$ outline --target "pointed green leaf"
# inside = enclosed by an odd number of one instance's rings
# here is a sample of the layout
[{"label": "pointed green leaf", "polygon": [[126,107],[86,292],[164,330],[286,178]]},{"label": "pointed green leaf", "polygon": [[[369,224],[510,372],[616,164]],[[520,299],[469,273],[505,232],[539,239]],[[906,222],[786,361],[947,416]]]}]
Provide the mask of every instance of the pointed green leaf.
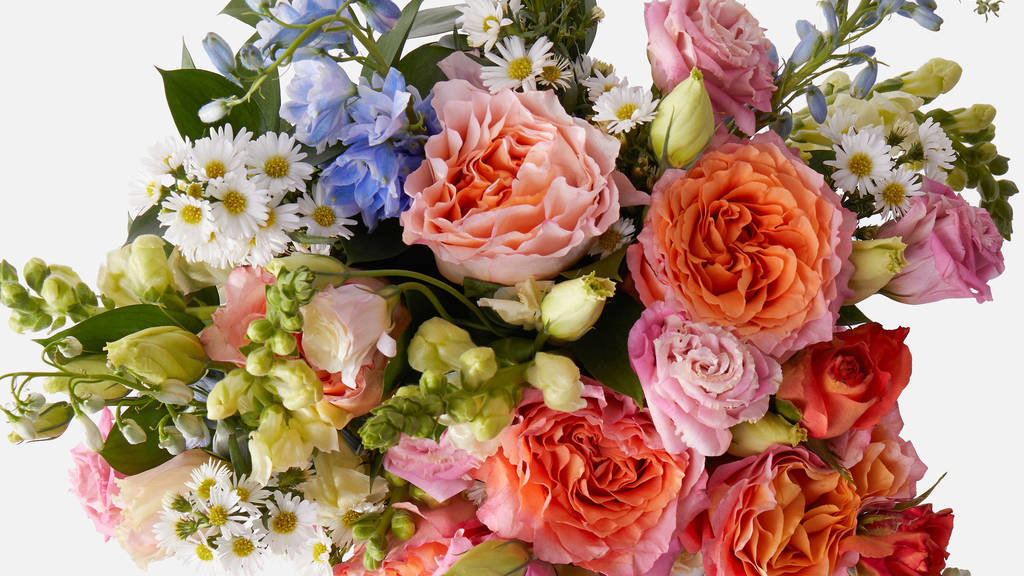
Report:
[{"label": "pointed green leaf", "polygon": [[175,124],[181,136],[194,140],[204,137],[212,127],[230,123],[237,130],[243,127],[258,133],[261,124],[259,107],[251,101],[240,104],[234,107],[225,119],[212,125],[204,124],[198,116],[199,109],[215,99],[243,95],[242,88],[216,73],[198,69],[164,70],[157,68],[163,79],[166,99]]},{"label": "pointed green leaf", "polygon": [[417,38],[447,33],[451,31],[456,20],[461,15],[461,11],[455,6],[447,6],[443,7],[431,8],[421,10],[416,14],[414,22],[409,34],[408,38]]},{"label": "pointed green leaf", "polygon": [[255,27],[261,18],[251,10],[244,0],[232,0],[221,10],[220,14],[228,15],[251,26]]},{"label": "pointed green leaf", "polygon": [[[411,0],[403,10],[401,15],[392,30],[380,37],[377,41],[377,47],[389,66],[394,66],[401,57],[404,46],[423,0]],[[368,77],[374,72],[372,67],[368,66],[363,68],[362,75]]]},{"label": "pointed green leaf", "polygon": [[848,305],[840,308],[837,324],[841,326],[853,326],[861,324],[870,323],[871,321],[860,309],[853,305]]},{"label": "pointed green leaf", "polygon": [[396,67],[402,74],[408,84],[416,87],[422,95],[426,95],[437,83],[448,79],[438,66],[439,62],[453,53],[452,49],[433,44],[428,44],[413,50],[400,60]]},{"label": "pointed green leaf", "polygon": [[130,407],[123,412],[122,417],[134,420],[147,433],[146,441],[135,445],[129,444],[116,426],[111,429],[102,449],[99,453],[112,468],[125,475],[134,475],[151,469],[171,459],[172,455],[159,447],[157,424],[166,413],[162,405],[154,403],[150,407],[144,408]]},{"label": "pointed green leaf", "polygon": [[183,38],[182,41],[181,67],[181,69],[195,69],[196,67],[193,59]]},{"label": "pointed green leaf", "polygon": [[190,314],[166,309],[153,305],[133,305],[110,310],[85,320],[69,328],[44,339],[37,339],[36,342],[45,346],[71,336],[76,338],[81,342],[84,353],[104,353],[104,348],[107,344],[144,329],[159,326],[177,326],[194,333],[201,331],[205,326],[203,322]]},{"label": "pointed green leaf", "polygon": [[643,312],[643,307],[628,294],[620,293],[608,301],[602,314],[595,327],[582,338],[571,345],[574,354],[581,364],[591,376],[609,388],[634,399],[638,406],[643,407],[644,403],[643,391],[639,380],[630,363],[627,346],[628,334]]},{"label": "pointed green leaf", "polygon": [[622,281],[619,271],[627,250],[625,246],[613,252],[607,257],[584,267],[563,272],[562,276],[566,278],[573,279],[593,273],[597,276],[618,281]]},{"label": "pointed green leaf", "polygon": [[158,218],[161,208],[159,205],[155,205],[130,221],[129,225],[127,238],[124,245],[131,244],[134,240],[140,236],[149,234],[162,236],[162,230]]}]

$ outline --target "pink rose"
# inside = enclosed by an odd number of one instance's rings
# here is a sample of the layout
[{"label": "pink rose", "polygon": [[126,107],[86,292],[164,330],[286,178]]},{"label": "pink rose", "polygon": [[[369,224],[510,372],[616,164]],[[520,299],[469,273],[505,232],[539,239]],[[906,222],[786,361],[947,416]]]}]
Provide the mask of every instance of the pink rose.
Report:
[{"label": "pink rose", "polygon": [[[104,537],[105,541],[114,536],[115,528],[121,521],[121,510],[111,499],[120,492],[115,480],[125,476],[116,471],[97,453],[80,444],[71,450],[74,467],[70,472],[71,490],[77,497],[96,528]],[[108,409],[104,409],[99,424],[101,435],[105,440],[112,426],[112,415]]]},{"label": "pink rose", "polygon": [[935,512],[930,503],[898,512],[892,511],[871,514],[861,526],[861,533],[850,539],[849,545],[862,555],[856,569],[856,574],[866,576],[939,576],[943,573],[949,553],[947,549],[953,528],[954,518],[950,508]]},{"label": "pink rose", "polygon": [[945,185],[924,178],[924,195],[911,199],[910,208],[900,220],[887,222],[879,230],[878,237],[900,237],[907,246],[905,256],[909,263],[883,290],[886,295],[901,302],[912,304],[922,304],[950,298],[974,297],[979,303],[993,299],[987,282],[1000,275],[1005,268],[1001,251],[1003,240],[987,211],[971,205],[961,196]]},{"label": "pink rose", "polygon": [[455,447],[448,441],[447,434],[442,434],[439,442],[426,438],[414,438],[403,434],[399,444],[389,449],[385,454],[384,465],[385,470],[411,483],[424,491],[433,499],[443,502],[472,486],[473,482],[467,475],[480,465],[479,459]]},{"label": "pink rose", "polygon": [[528,278],[552,278],[584,255],[595,240],[619,218],[621,180],[613,175],[620,142],[581,119],[567,115],[553,91],[503,92],[493,95],[460,79],[436,84],[433,105],[444,129],[427,141],[425,162],[406,180],[405,191],[412,199],[411,207],[400,216],[406,244],[422,244],[433,250],[440,272],[452,281],[460,282],[467,276],[510,285]]},{"label": "pink rose", "polygon": [[721,456],[728,449],[732,436],[728,428],[740,422],[759,420],[768,410],[770,395],[777,391],[781,378],[781,369],[778,363],[751,346],[746,345],[726,329],[689,321],[686,315],[661,302],[654,302],[630,331],[628,345],[631,363],[641,382],[653,421],[667,450],[674,453],[686,450],[688,445],[705,456]]},{"label": "pink rose", "polygon": [[230,274],[224,288],[226,303],[213,314],[213,325],[200,333],[200,339],[210,359],[221,362],[229,362],[244,366],[246,359],[238,349],[250,343],[246,336],[249,324],[253,321],[265,317],[266,313],[265,286],[275,284],[276,280],[273,275],[257,267],[240,267],[233,270]]},{"label": "pink rose", "polygon": [[755,114],[748,106],[764,112],[771,111],[771,97],[775,89],[773,74],[776,67],[769,55],[771,44],[756,19],[737,0],[655,0],[645,5],[645,19],[649,37],[648,52],[655,84],[666,94],[688,77],[695,66],[701,71],[717,118],[733,117],[738,127],[749,135],[756,133]]}]

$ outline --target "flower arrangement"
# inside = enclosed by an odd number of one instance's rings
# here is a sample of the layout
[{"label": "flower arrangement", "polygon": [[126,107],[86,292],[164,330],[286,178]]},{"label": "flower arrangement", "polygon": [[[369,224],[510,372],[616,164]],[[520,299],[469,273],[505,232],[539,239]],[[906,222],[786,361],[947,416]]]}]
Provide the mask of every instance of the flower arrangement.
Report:
[{"label": "flower arrangement", "polygon": [[[874,293],[915,305],[950,298],[992,299],[988,282],[1003,272],[1002,245],[1012,232],[1006,159],[994,148],[991,107],[943,110],[933,103],[960,79],[955,63],[933,59],[916,71],[878,82],[879,62],[860,38],[899,15],[936,29],[941,22],[930,2],[823,2],[824,30],[802,21],[797,50],[781,59],[751,15],[735,0],[655,1],[644,5],[655,87],[631,86],[587,52],[603,13],[591,3],[479,0],[436,10],[382,0],[232,3],[224,10],[256,28],[256,35],[236,52],[214,33],[202,42],[217,72],[189,68],[161,72],[179,136],[157,147],[134,196],[128,242],[108,255],[94,290],[68,268],[36,260],[0,268],[12,329],[39,334],[46,370],[9,373],[13,402],[4,408],[17,442],[55,439],[75,420],[86,440],[75,452],[74,489],[101,534],[117,539],[140,565],[166,556],[215,573],[256,573],[272,558],[313,574],[765,574],[800,573],[957,574],[944,566],[954,516],[925,503],[924,466],[902,431],[898,399],[911,380],[907,330],[872,322],[855,305]],[[980,191],[980,206],[965,200],[964,189]],[[998,3],[979,3],[979,12],[998,13]]]}]

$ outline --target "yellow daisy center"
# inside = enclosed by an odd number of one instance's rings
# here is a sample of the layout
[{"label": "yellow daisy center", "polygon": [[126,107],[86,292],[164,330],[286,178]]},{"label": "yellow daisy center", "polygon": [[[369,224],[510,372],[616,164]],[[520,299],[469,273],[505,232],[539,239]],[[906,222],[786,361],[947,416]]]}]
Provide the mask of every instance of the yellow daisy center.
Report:
[{"label": "yellow daisy center", "polygon": [[343,515],[341,520],[344,526],[350,527],[363,515],[353,510],[349,510]]},{"label": "yellow daisy center", "polygon": [[290,164],[286,159],[280,156],[272,156],[265,161],[263,169],[264,173],[269,177],[275,179],[283,178],[288,175]]},{"label": "yellow daisy center", "polygon": [[509,62],[508,67],[508,76],[513,79],[521,81],[525,79],[531,75],[533,68],[533,63],[528,57],[520,57]]},{"label": "yellow daisy center", "polygon": [[485,18],[482,23],[482,27],[484,32],[489,32],[493,28],[500,27],[500,22],[498,18],[492,15]]},{"label": "yellow daisy center", "polygon": [[208,515],[209,521],[211,525],[218,527],[222,526],[227,523],[228,517],[227,511],[221,506],[214,506],[209,509]]},{"label": "yellow daisy center", "polygon": [[157,181],[152,181],[147,184],[146,189],[146,193],[147,197],[151,198],[158,195],[161,187],[161,186]]},{"label": "yellow daisy center", "polygon": [[200,183],[196,182],[188,184],[185,191],[188,195],[194,198],[198,198],[202,197],[204,192],[203,187]]},{"label": "yellow daisy center", "polygon": [[626,103],[621,106],[616,112],[616,118],[621,121],[630,120],[638,108],[637,104],[631,103]]},{"label": "yellow daisy center", "polygon": [[235,556],[243,558],[248,556],[254,552],[255,547],[251,540],[247,539],[242,538],[232,541],[232,551]]},{"label": "yellow daisy center", "polygon": [[317,206],[311,217],[319,226],[328,227],[334,224],[336,220],[334,210],[327,206]]},{"label": "yellow daisy center", "polygon": [[885,186],[882,191],[882,198],[886,205],[897,206],[903,203],[906,197],[906,189],[901,183],[893,182]]},{"label": "yellow daisy center", "polygon": [[211,179],[223,177],[226,173],[226,168],[224,164],[218,160],[210,160],[204,168],[207,177]]},{"label": "yellow daisy center", "polygon": [[[179,214],[182,221],[190,225],[197,225],[203,220],[203,213],[200,207],[192,205],[186,205],[181,210]],[[208,497],[209,489],[208,487],[206,490],[206,496],[202,496],[202,493],[199,494],[204,498]]]},{"label": "yellow daisy center", "polygon": [[849,157],[847,165],[850,172],[859,177],[865,177],[871,175],[873,168],[873,161],[866,153],[857,153]]},{"label": "yellow daisy center", "polygon": [[298,520],[295,514],[291,512],[281,512],[271,520],[271,527],[274,532],[281,534],[290,534],[296,529]]},{"label": "yellow daisy center", "polygon": [[617,249],[624,236],[617,230],[610,228],[598,238],[598,245],[601,250],[605,252],[611,252]]},{"label": "yellow daisy center", "polygon": [[548,83],[553,84],[559,80],[560,80],[562,76],[561,71],[557,66],[551,65],[542,67],[542,76]]},{"label": "yellow daisy center", "polygon": [[[241,502],[247,502],[251,494],[248,489],[239,486],[235,488],[235,492]],[[269,213],[273,215],[273,212]]]},{"label": "yellow daisy center", "polygon": [[206,545],[202,544],[198,544],[195,549],[195,553],[197,558],[204,562],[209,562],[214,559],[212,551]]},{"label": "yellow daisy center", "polygon": [[315,542],[313,549],[313,558],[315,562],[325,562],[323,557],[328,551],[327,547],[321,542]]},{"label": "yellow daisy center", "polygon": [[230,190],[223,196],[222,201],[226,210],[233,215],[244,213],[247,207],[247,200],[244,195],[235,190]]}]

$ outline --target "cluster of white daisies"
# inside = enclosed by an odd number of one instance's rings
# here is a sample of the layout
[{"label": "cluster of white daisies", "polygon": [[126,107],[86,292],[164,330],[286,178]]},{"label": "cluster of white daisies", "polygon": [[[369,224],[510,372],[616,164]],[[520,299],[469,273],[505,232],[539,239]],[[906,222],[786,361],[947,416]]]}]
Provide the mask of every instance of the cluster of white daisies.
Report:
[{"label": "cluster of white daisies", "polygon": [[[304,229],[307,235],[326,238],[351,237],[349,226],[356,222],[344,217],[327,202],[325,190],[318,186],[308,190],[314,167],[303,161],[306,156],[294,139],[287,134],[267,133],[255,139],[244,127],[235,135],[231,126],[212,129],[209,136],[192,142],[170,139],[154,147],[132,201],[133,217],[160,204],[158,218],[166,240],[179,248],[188,261],[205,263],[222,269],[245,264],[261,266],[290,249],[310,250],[309,246],[293,243],[290,233]],[[312,245],[314,250],[322,251],[327,245]]]},{"label": "cluster of white daisies", "polygon": [[629,84],[615,75],[610,66],[603,65],[595,69],[594,62],[586,56],[574,63],[552,51],[553,43],[543,36],[527,48],[523,37],[507,36],[499,41],[502,28],[511,26],[522,2],[498,0],[469,0],[463,5],[458,7],[462,14],[457,21],[470,46],[483,48],[486,57],[493,65],[483,67],[480,74],[481,81],[493,94],[505,89],[530,91],[542,88],[566,90],[576,83],[585,87],[594,106],[595,113],[592,120],[613,134],[627,132],[639,125],[654,119],[658,103],[650,90]]},{"label": "cluster of white daisies", "polygon": [[290,568],[289,573],[322,575],[331,573],[330,556],[333,542],[324,529],[317,524],[317,508],[315,503],[277,489],[272,490],[246,477],[236,478],[224,464],[211,460],[194,470],[183,494],[171,492],[165,498],[160,520],[153,528],[159,547],[203,573],[212,574],[256,574],[267,566],[285,564]]},{"label": "cluster of white daisies", "polygon": [[825,123],[819,129],[822,135],[832,141],[836,159],[824,163],[835,168],[832,178],[836,187],[848,192],[858,192],[872,196],[875,201],[875,207],[883,217],[898,219],[909,209],[910,198],[923,194],[921,172],[930,179],[944,184],[956,158],[952,142],[941,127],[930,118],[920,125],[906,120],[899,120],[888,130],[883,126],[870,125],[859,128],[855,127],[856,118],[853,112],[840,108],[832,112]]}]

